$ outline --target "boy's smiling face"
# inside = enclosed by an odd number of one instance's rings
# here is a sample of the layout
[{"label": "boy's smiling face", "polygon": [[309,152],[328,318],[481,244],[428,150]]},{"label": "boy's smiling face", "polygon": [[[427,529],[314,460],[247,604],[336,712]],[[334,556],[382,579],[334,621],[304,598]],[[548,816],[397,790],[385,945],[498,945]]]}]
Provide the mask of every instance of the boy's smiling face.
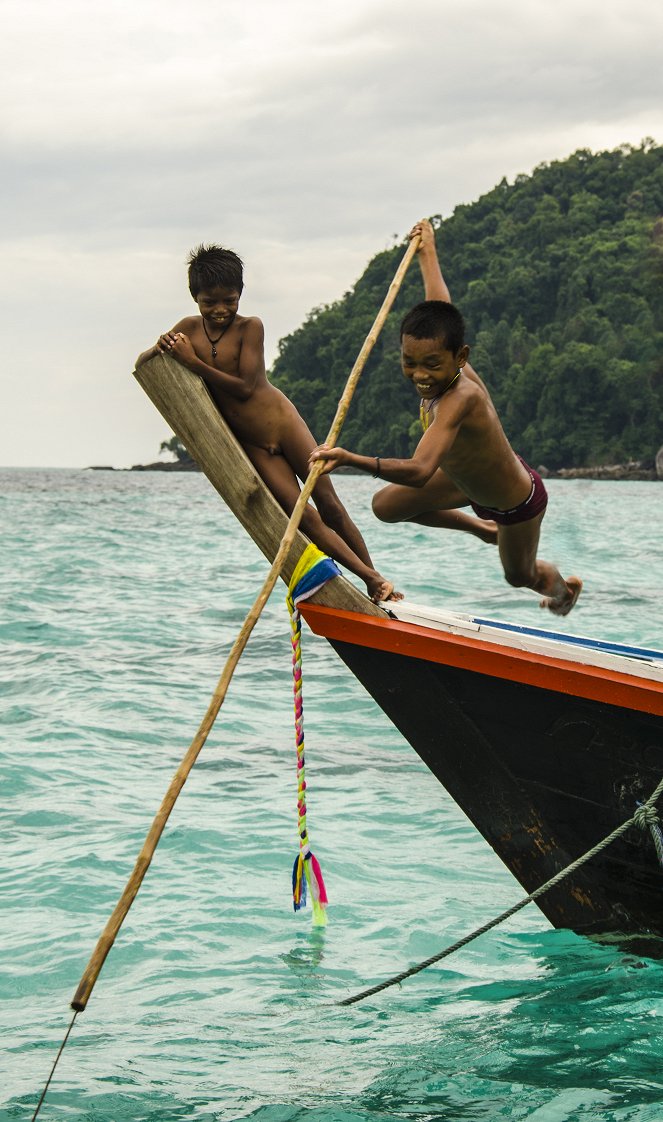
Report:
[{"label": "boy's smiling face", "polygon": [[205,321],[218,328],[229,326],[237,313],[241,293],[237,289],[232,287],[217,286],[212,288],[200,290],[194,298]]},{"label": "boy's smiling face", "polygon": [[401,362],[403,373],[413,384],[422,399],[431,399],[443,392],[466,362],[470,349],[465,345],[455,354],[446,348],[444,339],[419,339],[404,333],[401,343]]}]

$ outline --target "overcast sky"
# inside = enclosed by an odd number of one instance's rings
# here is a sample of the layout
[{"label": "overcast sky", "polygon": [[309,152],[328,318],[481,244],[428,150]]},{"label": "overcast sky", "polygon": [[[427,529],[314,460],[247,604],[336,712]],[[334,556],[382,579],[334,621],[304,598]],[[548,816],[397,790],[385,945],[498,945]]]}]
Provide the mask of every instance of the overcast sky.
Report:
[{"label": "overcast sky", "polygon": [[244,314],[258,314],[265,322],[268,361],[273,360],[279,339],[298,327],[311,309],[339,297],[355,283],[369,259],[424,215],[449,214],[457,204],[471,202],[498,182],[584,147],[595,151],[652,137],[663,142],[663,6],[659,0],[463,0],[337,0],[329,6],[307,0],[70,0],[0,0],[3,27],[2,104],[3,207],[0,329],[5,340],[0,378],[1,464],[12,466],[126,465],[155,458],[168,429],[130,375],[136,355],[184,314],[196,311],[186,287],[185,257],[199,241],[216,241],[236,249],[245,260]]}]

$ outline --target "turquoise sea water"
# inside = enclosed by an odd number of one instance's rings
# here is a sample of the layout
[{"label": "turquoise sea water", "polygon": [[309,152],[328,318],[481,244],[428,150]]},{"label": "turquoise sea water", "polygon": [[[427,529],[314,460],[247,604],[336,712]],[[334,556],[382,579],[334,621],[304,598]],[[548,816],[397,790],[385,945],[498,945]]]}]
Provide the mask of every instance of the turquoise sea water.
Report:
[{"label": "turquoise sea water", "polygon": [[[355,1007],[339,1008],[333,1002],[438,951],[523,896],[520,887],[326,644],[304,631],[304,686],[311,836],[333,900],[327,929],[312,930],[309,913],[292,914],[288,880],[297,845],[288,617],[279,588],[255,631],[214,731],[176,806],[147,878],[66,1047],[39,1118],[93,1122],[250,1119],[262,1122],[373,1122],[385,1119],[659,1122],[663,1117],[663,966],[552,929],[533,905],[433,969]],[[5,469],[0,474],[3,563],[0,575],[2,838],[0,1118],[30,1118],[70,1018],[69,1002],[99,934],[125,883],[163,793],[203,714],[232,640],[264,577],[267,566],[202,476]],[[663,489],[656,484],[553,482],[541,553],[586,580],[579,608],[559,629],[662,648],[660,517]],[[493,549],[459,534],[378,525],[370,514],[371,479],[344,477],[338,485],[382,569],[415,601],[547,626],[534,596],[506,588]]]}]

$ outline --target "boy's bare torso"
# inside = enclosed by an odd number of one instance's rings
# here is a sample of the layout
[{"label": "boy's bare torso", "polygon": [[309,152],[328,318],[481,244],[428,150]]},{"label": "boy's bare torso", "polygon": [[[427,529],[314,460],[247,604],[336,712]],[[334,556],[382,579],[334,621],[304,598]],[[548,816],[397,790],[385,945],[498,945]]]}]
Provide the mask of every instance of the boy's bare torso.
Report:
[{"label": "boy's bare torso", "polygon": [[[258,319],[237,314],[226,331],[215,344],[216,356],[212,355],[212,345],[204,331],[202,315],[185,317],[171,330],[187,335],[199,359],[208,365],[244,381],[251,392],[245,401],[215,385],[207,385],[211,395],[227,423],[242,444],[260,447],[274,454],[281,454],[284,437],[293,414],[298,416],[292,404],[282,392],[268,381],[262,356],[262,325]],[[260,332],[261,347],[256,349],[248,364],[242,360],[251,343],[251,335]]]},{"label": "boy's bare torso", "polygon": [[483,506],[501,510],[513,509],[528,498],[531,488],[531,477],[509,444],[492,401],[479,382],[466,374],[432,408],[434,419],[429,430],[431,437],[435,436],[435,427],[457,429],[452,444],[440,455],[439,466],[473,502]]}]

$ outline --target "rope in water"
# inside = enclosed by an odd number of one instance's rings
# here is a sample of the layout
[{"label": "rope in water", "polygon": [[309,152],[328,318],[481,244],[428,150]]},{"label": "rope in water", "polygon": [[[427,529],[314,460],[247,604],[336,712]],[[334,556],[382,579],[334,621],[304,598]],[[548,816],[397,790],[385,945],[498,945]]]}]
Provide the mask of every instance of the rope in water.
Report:
[{"label": "rope in water", "polygon": [[601,852],[635,825],[643,829],[649,828],[652,832],[659,859],[663,865],[663,840],[660,854],[654,831],[661,833],[654,805],[663,791],[663,778],[645,804],[640,804],[632,817],[617,828],[604,839],[549,880],[517,903],[493,919],[441,951],[379,984],[369,988],[336,1003],[340,1006],[347,1006],[357,1003],[390,987],[396,985],[440,961],[470,943],[483,934],[499,925],[558,884],[592,858]]},{"label": "rope in water", "polygon": [[35,1122],[40,1110],[51,1082],[61,1055],[65,1047],[73,1027],[75,1021],[78,1015],[78,1010],[74,1013],[60,1047],[43,1090],[32,1117],[31,1122]]}]

